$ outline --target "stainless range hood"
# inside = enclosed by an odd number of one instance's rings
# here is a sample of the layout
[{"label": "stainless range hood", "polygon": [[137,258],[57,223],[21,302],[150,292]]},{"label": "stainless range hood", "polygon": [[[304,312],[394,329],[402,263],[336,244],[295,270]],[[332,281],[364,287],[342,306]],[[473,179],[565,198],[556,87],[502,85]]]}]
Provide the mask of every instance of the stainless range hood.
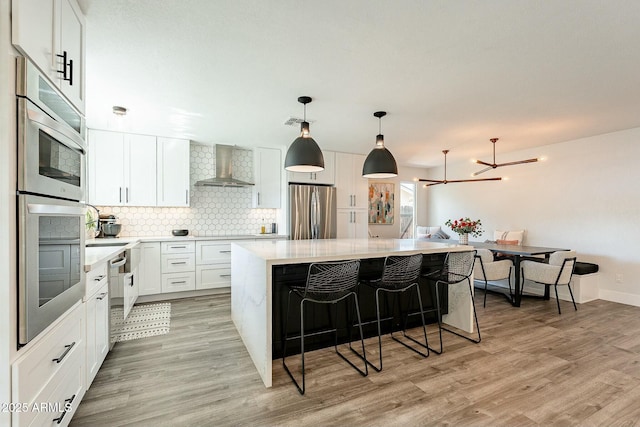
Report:
[{"label": "stainless range hood", "polygon": [[197,181],[195,185],[200,186],[229,187],[242,187],[255,185],[252,183],[232,178],[232,155],[234,150],[234,146],[227,145],[215,144],[215,150],[216,154],[215,159],[215,177],[203,180]]}]

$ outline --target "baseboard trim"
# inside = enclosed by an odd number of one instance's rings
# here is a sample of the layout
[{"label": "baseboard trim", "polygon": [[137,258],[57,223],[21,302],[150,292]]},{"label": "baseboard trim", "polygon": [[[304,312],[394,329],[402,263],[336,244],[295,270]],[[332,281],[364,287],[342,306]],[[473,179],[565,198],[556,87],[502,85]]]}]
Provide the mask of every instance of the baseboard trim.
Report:
[{"label": "baseboard trim", "polygon": [[640,295],[610,290],[599,289],[599,297],[600,299],[623,304],[628,305],[640,307]]}]

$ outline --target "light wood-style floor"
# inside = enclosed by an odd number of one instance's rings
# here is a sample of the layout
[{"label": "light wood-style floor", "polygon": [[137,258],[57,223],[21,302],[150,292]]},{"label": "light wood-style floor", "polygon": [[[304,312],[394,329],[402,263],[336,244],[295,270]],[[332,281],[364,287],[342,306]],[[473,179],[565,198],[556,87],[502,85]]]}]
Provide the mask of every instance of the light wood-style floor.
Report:
[{"label": "light wood-style floor", "polygon": [[[579,305],[576,313],[568,302],[562,302],[563,314],[558,316],[555,300],[524,299],[522,308],[512,308],[501,295],[488,295],[486,309],[479,303],[478,310],[483,339],[481,344],[474,344],[450,334],[445,334],[445,353],[423,359],[388,338],[383,341],[384,369],[380,374],[370,370],[369,377],[362,377],[328,349],[307,353],[307,395],[300,396],[278,361],[274,361],[274,385],[270,390],[264,387],[230,319],[230,294],[226,292],[217,295],[172,301],[171,333],[163,336],[118,343],[108,357],[82,402],[72,422],[71,426],[175,426],[280,425],[401,426],[422,425],[529,426],[592,426],[640,425],[640,308],[602,301]],[[377,343],[375,338],[366,341],[368,357],[377,357]],[[435,344],[435,329],[432,325],[429,339]]]}]

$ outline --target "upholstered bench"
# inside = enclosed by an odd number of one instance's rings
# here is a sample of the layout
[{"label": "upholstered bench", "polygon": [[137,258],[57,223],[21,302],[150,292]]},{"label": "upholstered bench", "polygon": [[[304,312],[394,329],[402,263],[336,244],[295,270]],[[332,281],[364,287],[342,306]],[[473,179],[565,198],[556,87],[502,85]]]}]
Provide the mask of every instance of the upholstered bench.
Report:
[{"label": "upholstered bench", "polygon": [[582,262],[576,262],[575,264],[574,271],[574,275],[584,275],[596,273],[599,271],[599,267],[597,264]]}]

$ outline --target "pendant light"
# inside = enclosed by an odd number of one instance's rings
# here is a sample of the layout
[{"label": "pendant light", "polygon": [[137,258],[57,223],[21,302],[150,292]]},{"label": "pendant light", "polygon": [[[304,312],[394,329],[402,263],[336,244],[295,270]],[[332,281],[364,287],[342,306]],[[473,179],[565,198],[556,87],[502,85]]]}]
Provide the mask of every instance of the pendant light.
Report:
[{"label": "pendant light", "polygon": [[396,177],[398,173],[396,161],[390,151],[384,147],[384,137],[381,133],[381,118],[385,116],[387,113],[383,111],[379,111],[372,114],[379,119],[379,133],[376,138],[376,146],[369,154],[364,162],[362,176],[365,178],[374,178],[378,179],[383,178],[389,178]]},{"label": "pendant light", "polygon": [[309,129],[309,124],[306,120],[306,105],[313,100],[307,96],[300,96],[297,101],[304,105],[304,119],[301,125],[301,135],[292,143],[287,152],[285,159],[285,169],[294,172],[318,172],[324,170],[324,160],[322,152],[314,139],[310,136]]}]

